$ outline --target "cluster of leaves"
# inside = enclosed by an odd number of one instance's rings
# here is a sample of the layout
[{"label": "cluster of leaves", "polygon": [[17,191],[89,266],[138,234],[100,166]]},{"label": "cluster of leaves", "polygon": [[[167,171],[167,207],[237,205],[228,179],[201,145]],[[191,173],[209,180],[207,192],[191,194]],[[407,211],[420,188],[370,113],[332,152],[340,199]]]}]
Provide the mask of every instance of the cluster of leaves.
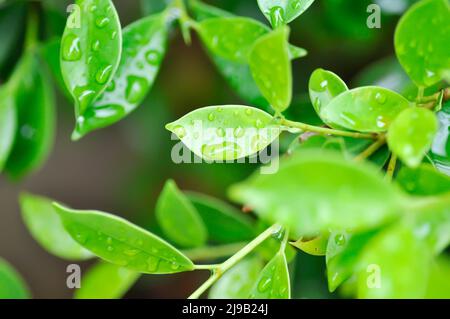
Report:
[{"label": "cluster of leaves", "polygon": [[[69,18],[61,41],[60,66],[63,79],[75,103],[76,125],[73,138],[78,139],[91,131],[117,122],[138,106],[152,85],[166,49],[167,37],[175,21],[180,24],[185,40],[189,42],[191,29],[196,32],[219,70],[241,97],[258,108],[241,105],[220,105],[197,109],[166,126],[196,155],[208,161],[236,160],[254,155],[263,150],[285,132],[297,134],[286,155],[281,158],[279,170],[271,175],[255,174],[247,180],[230,188],[229,198],[253,210],[259,221],[245,218],[227,204],[200,194],[182,193],[171,180],[166,183],[156,206],[156,217],[165,239],[113,215],[96,211],[77,211],[34,195],[24,195],[21,200],[24,219],[34,237],[51,253],[66,259],[82,260],[96,256],[102,259],[84,278],[76,297],[121,297],[141,274],[164,274],[206,269],[212,272],[211,277],[190,296],[198,298],[209,288],[211,298],[291,298],[289,264],[295,254],[294,247],[312,255],[325,256],[329,289],[333,291],[341,285],[349,295],[364,298],[399,298],[450,297],[450,287],[445,286],[450,272],[449,261],[443,252],[450,242],[450,178],[437,170],[436,150],[429,152],[441,133],[448,135],[450,63],[448,45],[450,38],[450,8],[448,0],[423,0],[412,6],[401,19],[395,32],[395,47],[398,60],[413,83],[399,90],[373,85],[351,88],[332,71],[318,69],[310,76],[309,93],[312,106],[323,124],[318,126],[289,120],[284,115],[292,103],[292,60],[306,55],[306,51],[289,43],[289,22],[301,15],[314,1],[257,1],[272,28],[250,18],[239,17],[194,0],[189,3],[196,20],[189,18],[182,1],[172,1],[161,12],[139,20],[122,30],[113,5],[110,0],[80,0]],[[219,259],[230,257],[219,264],[195,264],[194,260]]]}]

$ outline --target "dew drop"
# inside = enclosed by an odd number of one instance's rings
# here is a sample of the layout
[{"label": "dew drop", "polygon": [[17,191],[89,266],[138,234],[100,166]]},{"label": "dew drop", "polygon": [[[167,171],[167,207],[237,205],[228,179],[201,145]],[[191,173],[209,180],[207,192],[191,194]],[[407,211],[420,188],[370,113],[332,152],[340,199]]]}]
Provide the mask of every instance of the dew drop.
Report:
[{"label": "dew drop", "polygon": [[216,134],[220,137],[224,137],[226,133],[224,129],[220,127],[218,129],[217,127]]},{"label": "dew drop", "polygon": [[107,249],[110,253],[111,252],[115,249],[111,246],[108,246]]},{"label": "dew drop", "polygon": [[91,48],[94,51],[98,51],[100,47],[100,41],[98,40],[96,40],[92,43]]},{"label": "dew drop", "polygon": [[376,101],[380,104],[385,104],[386,102],[386,95],[383,93],[379,92],[377,93],[376,93],[375,97]]},{"label": "dew drop", "polygon": [[263,293],[267,291],[270,287],[272,282],[272,279],[269,277],[263,277],[258,283],[258,284],[257,288],[259,292]]},{"label": "dew drop", "polygon": [[339,234],[334,237],[334,242],[335,240],[336,245],[341,246],[342,246],[346,243],[346,239],[344,234]]},{"label": "dew drop", "polygon": [[211,112],[208,116],[208,120],[210,121],[214,121],[216,117],[215,114]]},{"label": "dew drop", "polygon": [[264,123],[259,119],[257,119],[255,123],[255,127],[257,128],[261,128],[264,127]]},{"label": "dew drop", "polygon": [[299,8],[301,4],[300,5],[300,1],[296,0],[298,1],[293,1],[291,4],[292,8],[295,10]]},{"label": "dew drop", "polygon": [[233,133],[234,137],[239,138],[243,136],[244,136],[245,132],[245,131],[241,126],[237,126],[239,127],[235,128]]},{"label": "dew drop", "polygon": [[113,67],[112,65],[108,65],[108,66],[98,70],[96,74],[96,80],[98,84],[105,84],[108,80],[110,77]]},{"label": "dew drop", "polygon": [[102,28],[106,26],[109,22],[110,21],[108,17],[102,16],[100,16],[96,18],[95,23],[97,27]]},{"label": "dew drop", "polygon": [[173,131],[178,137],[182,139],[183,138],[186,136],[186,131],[184,127],[180,125],[176,126],[173,130]]},{"label": "dew drop", "polygon": [[140,252],[138,250],[134,249],[126,249],[128,250],[124,250],[123,253],[126,255],[131,257],[136,255]]},{"label": "dew drop", "polygon": [[142,77],[133,76],[129,76],[127,79],[127,85],[126,89],[125,96],[128,102],[134,104],[140,102],[144,97],[147,91],[148,87],[148,83],[146,79]]},{"label": "dew drop", "polygon": [[108,237],[107,239],[107,243],[110,244],[112,244],[113,240],[111,237]]},{"label": "dew drop", "polygon": [[158,65],[160,61],[160,54],[158,51],[154,50],[150,50],[146,52],[145,57],[146,60],[148,64],[153,65]]},{"label": "dew drop", "polygon": [[231,142],[224,141],[224,142],[216,144],[203,145],[201,150],[203,155],[208,159],[217,160],[223,160],[234,159],[238,157],[241,152],[240,146],[235,143]]},{"label": "dew drop", "polygon": [[275,6],[270,9],[270,13],[269,13],[272,26],[275,28],[283,24],[284,22],[284,11],[282,7],[278,6]]},{"label": "dew drop", "polygon": [[97,6],[95,5],[91,5],[89,9],[90,12],[95,12],[97,10]]},{"label": "dew drop", "polygon": [[178,263],[174,262],[171,264],[171,269],[174,270],[176,270],[180,268],[180,265]]},{"label": "dew drop", "polygon": [[253,112],[252,109],[246,109],[245,113],[246,115],[251,116]]},{"label": "dew drop", "polygon": [[106,91],[111,92],[115,90],[115,82],[113,79],[108,85],[106,89]]},{"label": "dew drop", "polygon": [[111,38],[113,41],[116,37],[117,36],[117,32],[115,31],[114,30],[111,34]]},{"label": "dew drop", "polygon": [[158,268],[158,264],[159,266],[160,259],[154,256],[150,256],[147,260],[147,270],[150,272],[155,272]]},{"label": "dew drop", "polygon": [[62,43],[62,56],[64,60],[69,61],[76,61],[80,59],[82,54],[80,46],[80,38],[77,36],[73,34],[69,34],[63,38]]}]

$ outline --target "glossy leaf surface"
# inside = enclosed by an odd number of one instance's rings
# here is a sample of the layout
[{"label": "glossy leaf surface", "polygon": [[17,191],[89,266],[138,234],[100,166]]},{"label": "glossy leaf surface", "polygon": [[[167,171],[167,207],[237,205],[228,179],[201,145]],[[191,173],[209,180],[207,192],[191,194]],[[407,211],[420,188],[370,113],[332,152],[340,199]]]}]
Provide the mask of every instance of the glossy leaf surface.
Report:
[{"label": "glossy leaf surface", "polygon": [[100,261],[100,262],[91,267],[83,276],[81,282],[81,287],[75,291],[74,297],[77,299],[112,299],[121,298],[137,280],[140,275],[138,272],[106,262]]},{"label": "glossy leaf surface", "polygon": [[[374,227],[391,219],[399,213],[400,206],[399,201],[401,197],[397,188],[387,183],[373,166],[366,164],[357,165],[332,152],[324,152],[311,151],[294,155],[281,163],[277,173],[270,175],[262,175],[256,174],[247,180],[232,187],[229,193],[231,198],[252,207],[261,218],[272,223],[277,222],[289,227],[294,236],[312,236],[330,229],[349,229],[360,230]],[[328,201],[323,201],[324,195]]]},{"label": "glossy leaf surface", "polygon": [[250,298],[255,299],[290,299],[291,294],[290,287],[289,271],[288,270],[286,259],[284,252],[278,252],[269,262],[260,273],[258,278],[250,293]]},{"label": "glossy leaf surface", "polygon": [[448,279],[450,276],[450,261],[448,256],[442,256],[433,261],[430,271],[428,286],[425,298],[430,299],[450,299],[450,282]]},{"label": "glossy leaf surface", "polygon": [[277,138],[280,133],[279,129],[276,125],[272,124],[272,116],[258,109],[246,106],[232,105],[214,106],[197,109],[189,113],[178,120],[166,125],[167,129],[175,134],[194,153],[201,158],[212,161],[232,160],[242,158],[257,153],[265,148]]},{"label": "glossy leaf surface", "polygon": [[20,198],[20,203],[23,221],[34,238],[40,245],[50,253],[61,258],[69,260],[84,260],[93,257],[93,254],[82,247],[71,237],[65,229],[57,212],[53,206],[52,201],[46,198],[29,194],[22,194]]},{"label": "glossy leaf surface", "polygon": [[400,112],[409,107],[409,102],[405,98],[398,94],[385,88],[377,87],[360,87],[343,93],[338,96],[327,105],[321,108],[320,117],[327,123],[334,127],[363,132],[385,132]]},{"label": "glossy leaf surface", "polygon": [[168,180],[163,189],[158,200],[156,208],[156,217],[159,224],[166,236],[178,245],[185,247],[198,247],[205,244],[208,236],[206,228],[198,212],[189,200],[178,188],[173,180]]},{"label": "glossy leaf surface", "polygon": [[291,245],[299,249],[308,254],[316,256],[324,256],[326,253],[326,249],[328,241],[328,236],[321,235],[311,239],[305,238],[301,238],[294,242],[291,242]]},{"label": "glossy leaf surface", "polygon": [[111,0],[77,0],[75,4],[78,5],[79,10],[74,10],[68,18],[61,43],[61,69],[65,83],[75,102],[75,111],[77,123],[84,121],[84,117],[90,105],[100,96],[110,83],[118,67],[122,50],[122,32],[117,12]]},{"label": "glossy leaf surface", "polygon": [[249,55],[249,64],[254,79],[262,94],[270,104],[275,111],[281,112],[288,108],[291,102],[292,96],[292,75],[291,64],[288,41],[289,29],[285,27],[276,30],[268,34],[263,36],[256,41]]},{"label": "glossy leaf surface", "polygon": [[309,8],[313,4],[314,0],[258,0],[258,4],[262,12],[274,28],[283,24],[289,23],[290,22],[299,16]]},{"label": "glossy leaf surface", "polygon": [[0,258],[0,299],[26,299],[30,297],[28,290],[22,278],[12,266],[4,260]]},{"label": "glossy leaf surface", "polygon": [[342,93],[348,91],[348,87],[342,79],[333,72],[321,69],[316,69],[312,74],[309,81],[309,92],[310,98],[314,108],[318,114],[320,114],[321,108],[326,106],[333,99]]},{"label": "glossy leaf surface", "polygon": [[261,260],[255,257],[250,257],[243,260],[224,274],[211,289],[209,293],[209,299],[247,299],[249,296],[254,285],[258,278],[258,276],[263,267]]},{"label": "glossy leaf surface", "polygon": [[219,243],[227,243],[248,241],[254,238],[256,234],[251,219],[230,205],[218,199],[205,195],[197,193],[189,192],[187,196],[197,210],[208,230],[209,239]]},{"label": "glossy leaf surface", "polygon": [[397,176],[396,181],[405,191],[412,195],[421,196],[432,196],[445,193],[450,192],[450,177],[441,173],[429,164],[422,164],[418,168],[414,169],[406,167],[402,167]]},{"label": "glossy leaf surface", "polygon": [[417,167],[421,162],[423,158],[430,148],[434,139],[435,135],[438,130],[438,122],[435,115],[432,111],[422,108],[415,108],[406,109],[400,113],[389,128],[388,137],[388,144],[390,149],[407,165],[411,167]]},{"label": "glossy leaf surface", "polygon": [[450,5],[448,0],[424,0],[414,5],[401,19],[397,27],[395,34],[395,46],[397,57],[405,70],[413,81],[420,87],[428,87],[438,82],[443,79],[450,80],[450,55],[448,43],[450,43],[450,25],[448,22],[450,19]]},{"label": "glossy leaf surface", "polygon": [[101,96],[97,100],[87,107],[81,120],[78,121],[74,138],[79,138],[90,131],[113,124],[132,112],[143,101],[153,84],[160,67],[166,51],[169,25],[166,13],[164,13],[159,15],[150,16],[137,21],[128,26],[123,29],[123,50],[120,62],[116,73],[106,89]]},{"label": "glossy leaf surface", "polygon": [[0,172],[1,172],[5,163],[6,162],[11,151],[15,136],[17,123],[16,122],[16,113],[15,104],[13,99],[8,91],[6,87],[0,87],[0,137],[1,135],[0,144]]},{"label": "glossy leaf surface", "polygon": [[81,245],[103,259],[111,263],[143,273],[155,274],[174,273],[193,270],[193,263],[185,256],[171,245],[155,235],[123,219],[110,214],[96,211],[80,211],[69,209],[57,204],[54,204],[62,220],[64,226],[73,238]]}]

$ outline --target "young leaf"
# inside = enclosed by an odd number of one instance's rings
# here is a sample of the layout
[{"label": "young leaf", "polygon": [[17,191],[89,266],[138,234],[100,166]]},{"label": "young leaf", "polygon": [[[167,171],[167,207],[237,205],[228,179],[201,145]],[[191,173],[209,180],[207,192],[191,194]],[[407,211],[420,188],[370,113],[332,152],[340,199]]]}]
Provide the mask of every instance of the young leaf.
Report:
[{"label": "young leaf", "polygon": [[427,109],[415,107],[407,109],[400,113],[390,126],[388,134],[388,144],[390,149],[407,165],[411,167],[416,167],[421,163],[423,158],[430,148],[434,139],[435,135],[438,130],[438,122],[434,113]]},{"label": "young leaf", "polygon": [[338,76],[335,73],[321,69],[316,69],[312,74],[309,81],[309,92],[310,98],[314,108],[319,115],[322,108],[329,104],[330,101],[342,93],[349,90],[344,81]]},{"label": "young leaf", "polygon": [[169,25],[165,13],[157,15],[146,17],[135,22],[123,29],[123,50],[120,62],[117,71],[112,80],[101,96],[86,109],[83,116],[79,118],[73,138],[78,139],[92,130],[104,127],[112,124],[120,120],[134,110],[143,100],[152,86],[159,70],[166,51]]},{"label": "young leaf", "polygon": [[247,241],[251,240],[256,236],[254,227],[250,218],[249,218],[233,207],[218,199],[197,193],[190,192],[186,194],[189,199],[197,210],[208,230],[209,238],[218,243],[229,243]]},{"label": "young leaf", "polygon": [[363,253],[358,263],[358,298],[423,298],[426,291],[431,259],[431,255],[427,247],[409,228],[402,225],[395,225],[373,238],[365,248]]},{"label": "young leaf", "polygon": [[100,261],[89,269],[82,278],[81,283],[81,287],[75,291],[74,299],[112,299],[121,298],[137,280],[141,276],[138,272],[106,262]]},{"label": "young leaf", "polygon": [[315,0],[258,0],[258,4],[262,12],[274,28],[279,26],[290,22],[295,19],[307,10],[312,4]]},{"label": "young leaf", "polygon": [[269,262],[260,273],[258,278],[250,293],[250,299],[290,299],[291,294],[290,287],[289,271],[288,270],[285,254],[280,251]]},{"label": "young leaf", "polygon": [[346,232],[339,232],[337,231],[330,234],[326,250],[327,275],[329,292],[332,292],[355,273],[358,260],[366,244],[374,237],[378,230],[371,230],[371,231],[355,234],[350,234]]},{"label": "young leaf", "polygon": [[213,54],[232,61],[244,63],[247,62],[249,53],[255,41],[268,32],[267,27],[259,22],[249,18],[233,17],[223,17],[219,18],[213,18],[207,19],[199,23],[198,30],[200,36],[203,42]]},{"label": "young leaf", "polygon": [[259,274],[263,268],[261,260],[255,257],[250,257],[243,260],[224,274],[211,289],[209,293],[209,299],[248,299],[254,284],[257,280]]},{"label": "young leaf", "polygon": [[320,235],[313,238],[312,239],[304,238],[303,237],[294,242],[291,242],[291,245],[299,249],[308,254],[316,256],[324,256],[326,253],[326,249],[328,241],[328,236],[324,235]]},{"label": "young leaf", "polygon": [[66,86],[74,98],[77,123],[82,122],[89,107],[103,92],[110,83],[118,67],[122,49],[122,33],[119,19],[115,8],[111,0],[78,0],[74,3],[78,6],[79,10],[74,10],[68,18],[62,39],[60,60],[62,73]]},{"label": "young leaf", "polygon": [[79,211],[66,208],[58,204],[53,203],[62,220],[64,226],[71,236],[81,245],[92,252],[99,257],[111,263],[143,273],[156,274],[176,273],[193,270],[194,266],[192,262],[185,256],[171,245],[155,235],[123,219],[110,214],[96,211]]},{"label": "young leaf", "polygon": [[439,122],[439,129],[438,133],[437,133],[429,154],[432,161],[438,170],[447,175],[450,175],[450,101],[447,101],[443,106],[442,110],[437,113],[437,117]]},{"label": "young leaf", "polygon": [[291,102],[292,96],[292,78],[291,63],[289,53],[288,39],[289,31],[288,27],[283,27],[263,36],[256,41],[249,55],[249,64],[254,79],[262,94],[268,101],[274,110],[278,112],[282,112],[288,108]]},{"label": "young leaf", "polygon": [[276,125],[272,124],[272,116],[258,109],[252,107],[235,105],[227,105],[225,106],[214,106],[198,109],[193,111],[176,121],[166,125],[166,129],[172,132],[180,138],[187,147],[198,156],[207,160],[214,161],[222,161],[233,160],[246,157],[256,153],[262,150],[272,143],[280,133],[280,128]]},{"label": "young leaf", "polygon": [[450,299],[450,281],[447,279],[450,278],[450,261],[448,256],[441,256],[434,260],[431,267],[427,290],[425,298],[430,299]]},{"label": "young leaf", "polygon": [[425,0],[419,2],[410,8],[406,14],[402,17],[397,27],[395,34],[395,48],[398,59],[407,73],[417,86],[422,87],[429,87],[443,79],[450,81],[450,64],[448,44],[450,41],[450,29],[448,21],[450,20],[450,6],[448,0]]},{"label": "young leaf", "polygon": [[204,245],[206,242],[208,237],[206,228],[199,214],[196,209],[189,200],[177,187],[173,180],[168,180],[165,185],[161,193],[156,206],[156,217],[158,222],[166,236],[178,245],[185,247],[198,247]]},{"label": "young leaf", "polygon": [[324,122],[334,127],[363,132],[385,132],[400,112],[409,107],[409,102],[402,96],[390,90],[380,87],[368,86],[370,87],[361,87],[344,92],[335,98],[329,103],[321,108],[320,116]]},{"label": "young leaf", "polygon": [[403,166],[397,175],[396,182],[407,192],[412,195],[421,196],[433,196],[439,194],[450,192],[450,177],[439,172],[432,166],[428,164],[423,164],[418,167],[419,168],[413,169]]},{"label": "young leaf", "polygon": [[0,154],[0,172],[1,172],[5,163],[6,162],[11,151],[15,136],[17,123],[16,122],[16,113],[15,104],[13,99],[6,86],[0,88]]},{"label": "young leaf", "polygon": [[17,116],[17,131],[15,137],[13,146],[5,166],[5,170],[13,179],[18,179],[30,172],[38,169],[45,160],[49,153],[54,140],[55,118],[54,99],[51,84],[42,63],[34,53],[29,53],[23,57],[18,66],[11,79],[12,88],[10,94],[13,94]]},{"label": "young leaf", "polygon": [[4,260],[0,258],[0,299],[26,299],[30,297],[30,294],[23,280],[19,274],[13,269],[11,265]]},{"label": "young leaf", "polygon": [[311,236],[333,229],[343,229],[364,230],[381,224],[395,217],[399,212],[401,206],[400,201],[403,197],[397,188],[385,181],[374,166],[365,163],[357,165],[332,152],[306,151],[300,154],[298,153],[280,163],[279,171],[271,175],[255,175],[246,181],[232,186],[229,193],[232,199],[250,206],[263,220],[280,223],[290,228],[293,236]]},{"label": "young leaf", "polygon": [[191,10],[192,10],[196,20],[201,21],[207,19],[221,17],[233,17],[233,14],[229,12],[210,5],[198,0],[190,0],[189,2],[189,6]]},{"label": "young leaf", "polygon": [[69,260],[84,260],[94,257],[91,253],[78,244],[67,232],[62,224],[58,214],[52,204],[52,201],[46,198],[29,194],[22,194],[20,197],[20,203],[23,221],[36,241],[45,249],[50,253],[61,258]]}]

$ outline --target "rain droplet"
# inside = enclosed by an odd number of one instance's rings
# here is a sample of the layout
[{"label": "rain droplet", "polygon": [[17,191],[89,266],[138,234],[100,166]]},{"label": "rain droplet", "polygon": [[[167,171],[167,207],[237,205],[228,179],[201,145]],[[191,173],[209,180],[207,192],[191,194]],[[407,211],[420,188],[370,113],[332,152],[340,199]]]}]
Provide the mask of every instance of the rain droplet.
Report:
[{"label": "rain droplet", "polygon": [[98,51],[100,47],[100,42],[99,40],[95,40],[92,44],[91,47],[93,51]]},{"label": "rain droplet", "polygon": [[108,66],[98,70],[96,74],[96,79],[97,83],[101,84],[105,84],[108,80],[110,77],[113,67],[112,65],[108,65]]},{"label": "rain droplet", "polygon": [[97,6],[95,5],[91,5],[89,9],[90,12],[95,12],[97,10]]},{"label": "rain droplet", "polygon": [[96,18],[95,23],[97,27],[102,28],[106,26],[109,22],[110,21],[108,17],[102,16],[100,16]]},{"label": "rain droplet", "polygon": [[339,246],[343,246],[346,242],[346,239],[344,234],[339,234],[334,237],[334,239],[335,243]]},{"label": "rain droplet", "polygon": [[138,250],[134,249],[128,249],[122,252],[124,253],[124,254],[131,257],[136,255],[140,252]]},{"label": "rain droplet", "polygon": [[270,9],[270,13],[269,13],[272,26],[275,28],[283,24],[284,22],[284,11],[282,7],[278,6],[275,6]]},{"label": "rain droplet", "polygon": [[186,131],[184,127],[180,125],[176,126],[173,130],[173,132],[180,138],[184,138],[186,135]]},{"label": "rain droplet", "polygon": [[264,123],[259,119],[257,119],[255,123],[255,127],[257,128],[261,128],[264,127]]},{"label": "rain droplet", "polygon": [[116,37],[117,36],[117,32],[115,31],[114,30],[111,34],[111,38],[113,41]]},{"label": "rain droplet", "polygon": [[171,264],[171,269],[174,270],[176,270],[180,268],[180,265],[178,263],[174,262]]},{"label": "rain droplet", "polygon": [[214,121],[216,117],[215,114],[211,112],[208,116],[208,120],[210,121]]},{"label": "rain droplet", "polygon": [[223,128],[219,127],[218,129],[217,127],[216,134],[220,137],[224,137],[226,134],[225,130]]},{"label": "rain droplet", "polygon": [[127,101],[130,103],[134,104],[140,102],[144,97],[147,91],[148,87],[148,83],[146,79],[142,77],[133,76],[129,76],[127,79],[126,96]]},{"label": "rain droplet", "polygon": [[63,38],[62,43],[62,56],[64,60],[69,61],[76,61],[80,59],[82,54],[80,46],[80,38],[77,36],[73,34],[69,34]]},{"label": "rain droplet", "polygon": [[245,133],[245,131],[241,126],[237,126],[239,127],[235,128],[233,133],[234,137],[238,138],[242,137]]},{"label": "rain droplet", "polygon": [[146,52],[145,57],[146,60],[148,64],[153,65],[158,65],[160,61],[160,54],[158,51],[154,50],[150,50]]},{"label": "rain droplet", "polygon": [[156,257],[152,256],[150,256],[147,260],[147,270],[150,272],[155,272],[158,268],[159,263],[160,259]]},{"label": "rain droplet", "polygon": [[253,111],[252,109],[246,109],[245,114],[249,116],[252,115]]},{"label": "rain droplet", "polygon": [[108,246],[107,249],[110,253],[112,251],[115,249],[111,246]]},{"label": "rain droplet", "polygon": [[202,145],[202,153],[206,158],[214,160],[223,160],[234,159],[238,157],[241,152],[240,146],[235,143],[231,142],[224,141],[224,142],[218,144]]},{"label": "rain droplet", "polygon": [[386,100],[386,95],[383,93],[379,92],[377,93],[376,93],[375,97],[376,101],[380,104],[385,104]]},{"label": "rain droplet", "polygon": [[263,293],[267,291],[270,287],[272,283],[272,279],[269,277],[263,277],[258,283],[257,290],[258,288],[258,291]]},{"label": "rain droplet", "polygon": [[113,79],[108,85],[106,89],[106,91],[110,92],[114,91],[115,87],[115,82]]}]

